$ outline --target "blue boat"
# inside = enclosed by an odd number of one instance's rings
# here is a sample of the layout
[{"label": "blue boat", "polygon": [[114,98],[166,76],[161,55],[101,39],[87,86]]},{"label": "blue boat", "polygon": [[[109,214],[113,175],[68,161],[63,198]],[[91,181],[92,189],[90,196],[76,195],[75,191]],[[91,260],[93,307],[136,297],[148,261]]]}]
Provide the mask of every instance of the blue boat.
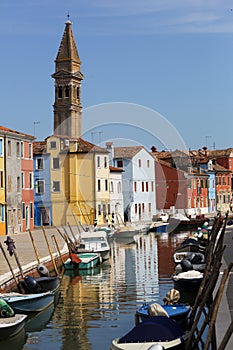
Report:
[{"label": "blue boat", "polygon": [[[137,309],[135,316],[135,323],[137,323],[155,315],[165,316],[170,318],[177,322],[182,328],[185,328],[185,326],[187,322],[188,315],[191,309],[191,306],[187,304],[165,304],[161,305],[157,303],[146,303],[141,306],[141,307]],[[152,310],[153,312],[150,311]]]},{"label": "blue boat", "polygon": [[68,260],[64,262],[64,266],[65,270],[72,270],[77,269],[82,270],[82,269],[86,270],[91,269],[97,266],[100,262],[100,258],[99,254],[93,253],[81,253],[77,254],[70,254],[70,258]]}]

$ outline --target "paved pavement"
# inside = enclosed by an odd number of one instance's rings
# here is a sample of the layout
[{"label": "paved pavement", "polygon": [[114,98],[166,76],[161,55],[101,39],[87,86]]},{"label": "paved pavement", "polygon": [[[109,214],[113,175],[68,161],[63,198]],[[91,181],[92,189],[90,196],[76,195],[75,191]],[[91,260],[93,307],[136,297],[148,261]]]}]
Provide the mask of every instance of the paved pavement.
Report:
[{"label": "paved pavement", "polygon": [[[228,280],[220,306],[217,319],[216,326],[217,342],[219,345],[225,333],[233,318],[233,271]],[[29,270],[32,266],[36,267],[38,263],[29,233],[18,233],[10,236],[15,240],[16,252],[19,260],[25,271]],[[51,260],[49,250],[42,229],[37,229],[32,232],[32,234],[41,262],[42,263]],[[227,226],[224,241],[226,246],[223,258],[221,272],[231,262],[233,261],[233,226]],[[46,231],[46,236],[51,250],[53,254],[57,254],[57,250],[52,236],[55,235],[61,253],[67,253],[67,248],[63,239],[56,229],[57,228],[48,228]],[[12,276],[11,272],[9,272],[9,268],[3,256],[2,252],[0,252],[0,286],[7,282]],[[12,267],[15,271],[19,271],[14,257],[9,255],[5,244],[6,236],[0,236],[0,241],[2,244]],[[225,350],[233,350],[233,338],[232,336]],[[74,234],[78,234],[78,230],[73,228],[72,230]],[[72,237],[71,231],[67,227],[66,229],[69,233],[70,237]]]},{"label": "paved pavement", "polygon": [[[51,261],[50,252],[47,244],[45,239],[47,238],[52,254],[58,257],[59,256],[54,239],[51,236],[55,236],[61,254],[67,253],[67,246],[65,242],[61,236],[58,232],[56,228],[48,228],[45,230],[46,234],[46,238],[45,237],[42,229],[37,229],[32,232],[32,236],[37,250],[39,258],[41,263]],[[16,249],[15,250],[17,256],[20,264],[25,272],[30,270],[38,265],[37,257],[29,233],[20,233],[14,234],[9,236],[14,240]],[[10,279],[12,279],[12,275],[10,271],[7,263],[2,252],[0,250],[0,286],[2,285]],[[0,241],[6,254],[11,266],[15,273],[19,271],[17,263],[15,257],[10,255],[4,242],[7,236],[0,236]],[[70,237],[73,237],[68,227],[66,229]],[[74,234],[78,234],[78,230],[73,228],[72,230]],[[60,228],[61,232],[64,232],[63,228]]]}]

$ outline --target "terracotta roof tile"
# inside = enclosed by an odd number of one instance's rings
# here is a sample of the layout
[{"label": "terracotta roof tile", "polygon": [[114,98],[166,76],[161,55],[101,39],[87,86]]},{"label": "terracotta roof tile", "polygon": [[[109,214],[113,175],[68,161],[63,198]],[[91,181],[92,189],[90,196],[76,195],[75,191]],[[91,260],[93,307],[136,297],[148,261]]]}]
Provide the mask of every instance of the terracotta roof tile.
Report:
[{"label": "terracotta roof tile", "polygon": [[5,133],[13,133],[19,135],[19,136],[29,138],[33,140],[35,137],[32,135],[31,135],[21,132],[2,126],[0,126],[0,131],[3,131]]},{"label": "terracotta roof tile", "polygon": [[125,147],[114,147],[114,158],[133,158],[137,153],[143,149],[146,149],[142,146],[129,146]]}]

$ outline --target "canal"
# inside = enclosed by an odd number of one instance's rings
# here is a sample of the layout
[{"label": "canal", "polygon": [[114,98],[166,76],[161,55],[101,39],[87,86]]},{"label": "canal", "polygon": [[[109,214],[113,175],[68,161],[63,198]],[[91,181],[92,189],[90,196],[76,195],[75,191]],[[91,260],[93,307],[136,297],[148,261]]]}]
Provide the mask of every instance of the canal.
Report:
[{"label": "canal", "polygon": [[109,261],[105,262],[88,275],[66,271],[62,278],[59,297],[57,299],[57,306],[52,307],[30,319],[26,325],[26,331],[21,333],[14,339],[0,343],[0,350],[42,350],[59,350],[105,350],[109,349],[112,339],[123,335],[134,326],[134,315],[137,307],[146,302],[157,301],[161,302],[166,294],[173,286],[171,276],[174,270],[173,251],[187,236],[188,232],[172,234],[163,233],[159,235],[152,233],[136,237],[135,243],[112,240],[111,245],[111,257]]}]

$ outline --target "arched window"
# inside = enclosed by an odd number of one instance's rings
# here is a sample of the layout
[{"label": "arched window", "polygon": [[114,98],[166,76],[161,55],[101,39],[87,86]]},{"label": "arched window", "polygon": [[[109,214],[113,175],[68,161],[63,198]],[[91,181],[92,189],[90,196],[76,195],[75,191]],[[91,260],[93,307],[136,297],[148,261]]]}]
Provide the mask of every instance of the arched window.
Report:
[{"label": "arched window", "polygon": [[65,97],[68,98],[70,94],[69,86],[67,84],[65,87]]},{"label": "arched window", "polygon": [[62,98],[62,86],[59,86],[58,89],[58,98]]}]

